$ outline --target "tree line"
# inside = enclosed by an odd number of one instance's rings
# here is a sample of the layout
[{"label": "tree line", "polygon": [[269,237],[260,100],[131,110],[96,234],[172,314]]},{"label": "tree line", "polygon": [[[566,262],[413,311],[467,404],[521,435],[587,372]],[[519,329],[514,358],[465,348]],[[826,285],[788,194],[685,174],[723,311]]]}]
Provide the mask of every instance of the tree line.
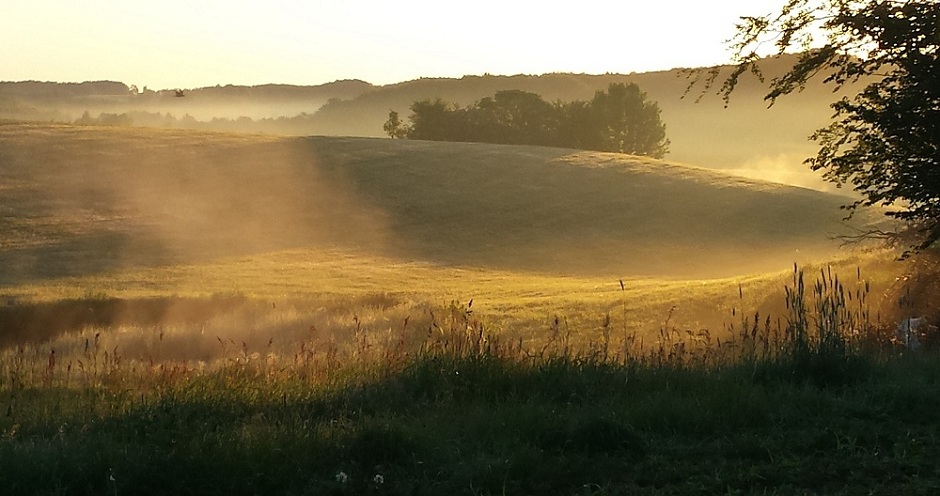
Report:
[{"label": "tree line", "polygon": [[244,116],[233,119],[216,117],[208,120],[199,120],[187,113],[180,117],[167,113],[140,111],[133,111],[121,113],[100,113],[96,116],[86,110],[81,117],[72,121],[60,118],[60,122],[71,122],[77,125],[123,127],[143,127],[209,130],[231,132],[251,132],[296,135],[305,135],[316,129],[317,124],[313,115],[304,112],[292,117],[263,118],[255,119]]},{"label": "tree line", "polygon": [[534,93],[518,90],[505,90],[464,107],[437,98],[418,101],[410,106],[411,114],[408,123],[403,122],[396,111],[391,111],[383,129],[391,138],[551,146],[642,155],[661,159],[668,151],[669,141],[666,137],[665,126],[660,117],[660,109],[657,103],[649,100],[635,83],[611,83],[606,91],[598,91],[590,101],[578,101],[549,103]]}]

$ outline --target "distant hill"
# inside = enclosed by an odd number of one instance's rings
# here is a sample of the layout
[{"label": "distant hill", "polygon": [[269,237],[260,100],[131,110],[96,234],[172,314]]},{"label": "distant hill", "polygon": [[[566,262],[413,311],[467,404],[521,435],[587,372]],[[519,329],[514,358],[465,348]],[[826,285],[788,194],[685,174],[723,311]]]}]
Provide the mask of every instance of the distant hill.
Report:
[{"label": "distant hill", "polygon": [[847,198],[825,193],[742,178],[668,161],[554,148],[331,137],[293,138],[171,130],[9,124],[0,126],[0,285],[66,275],[98,274],[126,267],[168,265],[302,247],[342,246],[391,257],[466,267],[486,267],[558,274],[716,276],[787,267],[790,263],[830,255],[838,248],[828,235],[845,231],[839,207]]},{"label": "distant hill", "polygon": [[87,96],[125,96],[129,94],[129,87],[123,83],[111,81],[86,82],[78,83],[60,83],[33,81],[21,81],[19,82],[0,82],[0,97],[39,101],[63,99]]},{"label": "distant hill", "polygon": [[249,86],[237,85],[230,85],[189,89],[175,88],[155,91],[147,89],[133,89],[124,83],[111,81],[72,83],[44,82],[36,81],[0,82],[0,96],[11,98],[19,98],[41,102],[45,100],[64,99],[78,97],[113,96],[133,97],[146,96],[176,96],[176,90],[182,90],[186,96],[199,96],[207,99],[234,100],[238,99],[259,102],[275,100],[291,100],[315,98],[351,99],[373,88],[371,84],[358,80],[343,80],[315,86],[308,86],[277,84],[269,84]]},{"label": "distant hill", "polygon": [[303,112],[313,113],[330,100],[352,99],[374,88],[371,84],[357,80],[345,80],[314,86],[305,86],[274,84],[251,86],[230,85],[190,89],[180,89],[184,98],[177,98],[177,89],[164,89],[155,91],[145,88],[132,88],[123,83],[106,81],[102,82],[63,83],[28,81],[24,82],[0,82],[0,117],[30,119],[30,113],[58,115],[62,120],[72,121],[86,111],[93,114],[139,112],[170,113],[180,118],[187,114],[202,120],[245,117],[255,118],[293,116]]}]

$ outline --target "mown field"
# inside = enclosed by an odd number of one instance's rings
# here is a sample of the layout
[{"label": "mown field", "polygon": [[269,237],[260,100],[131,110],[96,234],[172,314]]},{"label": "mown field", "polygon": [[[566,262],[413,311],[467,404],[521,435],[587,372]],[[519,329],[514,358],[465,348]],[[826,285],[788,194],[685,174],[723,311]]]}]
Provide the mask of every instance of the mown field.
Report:
[{"label": "mown field", "polygon": [[[546,148],[414,142],[361,138],[304,138],[9,123],[0,126],[0,410],[0,485],[20,494],[611,494],[883,493],[935,491],[937,369],[930,351],[898,359],[888,338],[897,318],[937,311],[929,295],[936,264],[926,257],[896,263],[888,250],[846,251],[831,236],[882,221],[877,214],[842,223],[844,197],[726,175],[685,165],[626,156]],[[806,268],[807,295],[818,282],[838,305],[821,310],[807,297],[806,323],[837,314],[840,348],[793,334],[794,308],[783,289],[799,287],[793,263]]]}]

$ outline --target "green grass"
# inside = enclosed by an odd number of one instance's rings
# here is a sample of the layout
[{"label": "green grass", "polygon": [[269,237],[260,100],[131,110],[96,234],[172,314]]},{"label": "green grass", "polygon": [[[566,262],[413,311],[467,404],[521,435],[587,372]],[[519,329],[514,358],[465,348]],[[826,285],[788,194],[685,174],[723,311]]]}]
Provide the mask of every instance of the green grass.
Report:
[{"label": "green grass", "polygon": [[930,493],[938,489],[935,406],[938,400],[940,369],[934,354],[881,361],[870,356],[853,359],[852,375],[833,381],[817,381],[823,375],[801,378],[785,373],[787,360],[728,362],[719,367],[704,367],[638,357],[616,362],[593,356],[553,355],[525,359],[516,349],[492,348],[455,354],[437,349],[398,359],[310,364],[285,368],[238,362],[210,371],[156,369],[130,373],[119,366],[99,376],[100,382],[80,387],[5,384],[3,402],[7,412],[0,422],[0,455],[4,461],[0,483],[16,494],[551,494],[869,494]]},{"label": "green grass", "polygon": [[[587,494],[864,494],[933,493],[940,485],[936,469],[940,368],[936,347],[913,354],[894,348],[867,315],[867,290],[854,291],[827,270],[807,285],[798,271],[787,286],[789,309],[782,328],[747,316],[726,334],[687,334],[665,324],[656,344],[609,336],[578,347],[564,328],[555,328],[539,342],[524,344],[490,332],[470,304],[428,309],[430,320],[389,333],[383,342],[351,330],[354,340],[344,347],[315,333],[294,337],[293,353],[259,352],[245,344],[218,340],[221,356],[211,360],[160,354],[173,336],[153,328],[151,347],[138,357],[128,345],[110,346],[115,334],[141,334],[116,323],[93,335],[65,333],[54,344],[8,346],[0,358],[0,456],[4,462],[0,484],[17,494]],[[242,303],[226,313],[234,326],[249,323],[253,312]],[[118,302],[98,301],[95,314],[107,314]]]}]

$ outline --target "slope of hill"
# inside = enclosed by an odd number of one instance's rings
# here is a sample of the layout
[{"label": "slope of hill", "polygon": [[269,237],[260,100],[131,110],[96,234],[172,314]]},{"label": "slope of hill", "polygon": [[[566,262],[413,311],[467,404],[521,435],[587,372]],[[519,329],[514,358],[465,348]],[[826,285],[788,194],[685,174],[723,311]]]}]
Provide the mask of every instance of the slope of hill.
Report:
[{"label": "slope of hill", "polygon": [[809,190],[737,178],[703,169],[623,155],[580,152],[564,149],[360,138],[289,138],[180,131],[9,124],[0,126],[0,225],[4,235],[0,248],[1,284],[138,267],[180,263],[311,246],[351,247],[401,259],[470,267],[486,267],[560,274],[649,275],[731,275],[762,268],[779,269],[794,261],[831,253],[836,247],[826,236],[843,228],[838,207],[846,198]]},{"label": "slope of hill", "polygon": [[720,275],[751,271],[831,253],[835,246],[829,235],[847,232],[838,206],[848,201],[845,197],[739,177],[670,162],[623,155],[550,148],[338,138],[306,138],[312,154],[330,174],[340,174],[355,185],[357,193],[382,209],[401,254],[453,264],[485,265],[532,270],[602,274],[620,273],[658,275]]}]

